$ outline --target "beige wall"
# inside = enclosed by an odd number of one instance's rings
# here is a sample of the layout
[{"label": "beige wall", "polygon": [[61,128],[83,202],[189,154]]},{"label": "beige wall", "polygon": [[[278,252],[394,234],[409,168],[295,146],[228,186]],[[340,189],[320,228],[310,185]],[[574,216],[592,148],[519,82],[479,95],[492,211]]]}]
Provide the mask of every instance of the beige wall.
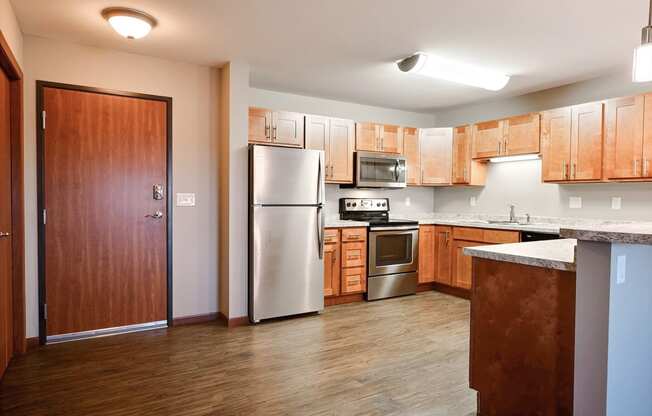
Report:
[{"label": "beige wall", "polygon": [[9,0],[0,0],[0,28],[20,66],[23,67],[23,36],[22,34],[11,4]]},{"label": "beige wall", "polygon": [[37,272],[36,141],[35,130],[35,80],[43,80],[167,96],[173,97],[173,178],[174,192],[196,192],[197,207],[175,207],[173,211],[174,261],[173,314],[177,317],[216,312],[218,295],[217,282],[217,142],[214,137],[216,129],[213,115],[217,100],[214,75],[210,68],[131,54],[66,43],[30,36],[24,36],[25,107],[26,207],[27,212],[26,237],[27,262],[26,267],[27,317],[28,337],[38,335]]}]

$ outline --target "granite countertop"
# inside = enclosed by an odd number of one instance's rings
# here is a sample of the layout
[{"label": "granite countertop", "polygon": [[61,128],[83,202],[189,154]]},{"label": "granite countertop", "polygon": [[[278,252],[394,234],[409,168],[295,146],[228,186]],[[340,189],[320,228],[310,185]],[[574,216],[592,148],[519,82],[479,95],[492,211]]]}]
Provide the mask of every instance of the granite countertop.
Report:
[{"label": "granite countertop", "polygon": [[549,240],[520,243],[485,246],[471,247],[464,248],[464,254],[476,257],[493,260],[566,271],[575,271],[576,267],[575,258],[575,252],[577,240],[573,239],[563,239],[559,240]]},{"label": "granite countertop", "polygon": [[424,225],[432,224],[441,225],[445,225],[465,227],[507,230],[534,232],[552,234],[558,234],[561,226],[560,224],[548,223],[538,223],[534,222],[526,223],[490,223],[489,220],[484,220],[469,218],[468,219],[462,218],[451,219],[449,218],[424,218],[419,220],[419,224]]},{"label": "granite countertop", "polygon": [[366,227],[370,224],[367,222],[357,221],[345,220],[341,220],[338,218],[326,218],[325,225],[326,228],[336,228],[359,227]]},{"label": "granite countertop", "polygon": [[560,234],[566,238],[573,238],[579,240],[602,242],[630,244],[639,244],[652,245],[652,223],[648,222],[637,222],[635,223],[630,222],[626,223],[615,223],[588,225],[583,225],[564,227],[560,230]]}]

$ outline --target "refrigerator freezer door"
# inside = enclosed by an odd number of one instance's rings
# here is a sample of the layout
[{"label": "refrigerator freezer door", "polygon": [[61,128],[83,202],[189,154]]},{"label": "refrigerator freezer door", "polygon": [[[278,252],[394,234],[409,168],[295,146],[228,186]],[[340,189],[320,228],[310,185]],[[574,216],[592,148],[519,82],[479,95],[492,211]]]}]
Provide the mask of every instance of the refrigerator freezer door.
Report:
[{"label": "refrigerator freezer door", "polygon": [[318,311],[324,308],[323,288],[323,261],[320,257],[321,241],[323,229],[323,223],[321,219],[322,209],[315,207],[252,207],[250,267],[249,309],[250,319],[255,322],[264,319]]},{"label": "refrigerator freezer door", "polygon": [[268,205],[316,205],[324,202],[324,178],[325,172],[323,151],[252,145],[250,149],[250,173],[252,180],[252,194],[250,202],[255,205],[261,204]]}]

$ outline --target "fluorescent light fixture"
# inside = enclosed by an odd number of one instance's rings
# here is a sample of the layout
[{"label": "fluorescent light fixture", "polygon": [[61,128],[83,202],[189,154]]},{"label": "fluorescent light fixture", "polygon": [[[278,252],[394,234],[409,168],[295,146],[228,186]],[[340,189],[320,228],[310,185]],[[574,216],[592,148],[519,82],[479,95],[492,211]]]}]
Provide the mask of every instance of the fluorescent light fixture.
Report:
[{"label": "fluorescent light fixture", "polygon": [[508,156],[491,158],[490,157],[489,162],[493,163],[514,162],[519,161],[538,160],[540,155],[536,154],[529,154],[527,155],[522,155]]},{"label": "fluorescent light fixture", "polygon": [[493,71],[460,62],[456,62],[432,55],[419,52],[396,63],[401,71],[408,73],[415,73],[466,85],[478,87],[493,91],[497,91],[505,87],[510,80],[510,76]]},{"label": "fluorescent light fixture", "polygon": [[633,57],[633,72],[632,76],[633,82],[647,82],[652,81],[652,0],[650,0],[650,5],[648,19],[648,25],[642,29],[641,43],[642,44],[635,49]]},{"label": "fluorescent light fixture", "polygon": [[139,39],[145,37],[157,23],[153,17],[143,12],[137,10],[126,8],[113,7],[102,10],[102,16],[107,20],[114,30],[122,36],[128,39]]}]

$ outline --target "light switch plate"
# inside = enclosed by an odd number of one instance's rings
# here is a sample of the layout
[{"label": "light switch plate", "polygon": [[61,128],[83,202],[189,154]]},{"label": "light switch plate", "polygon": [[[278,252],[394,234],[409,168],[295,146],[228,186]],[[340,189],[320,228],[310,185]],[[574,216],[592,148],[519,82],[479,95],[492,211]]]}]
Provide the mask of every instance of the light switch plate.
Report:
[{"label": "light switch plate", "polygon": [[626,259],[627,259],[625,255],[619,255],[618,257],[617,255],[617,260],[616,271],[617,279],[616,283],[620,285],[620,284],[624,284],[626,280]]},{"label": "light switch plate", "polygon": [[177,201],[176,205],[179,207],[194,207],[195,205],[195,193],[177,193]]},{"label": "light switch plate", "polygon": [[622,206],[622,198],[620,197],[612,197],[611,200],[611,205],[612,209],[616,210],[620,210]]},{"label": "light switch plate", "polygon": [[582,208],[582,198],[580,197],[570,197],[569,200],[569,208],[574,209],[578,209]]},{"label": "light switch plate", "polygon": [[469,201],[469,205],[473,207],[477,205],[477,201],[476,197],[470,197]]}]

